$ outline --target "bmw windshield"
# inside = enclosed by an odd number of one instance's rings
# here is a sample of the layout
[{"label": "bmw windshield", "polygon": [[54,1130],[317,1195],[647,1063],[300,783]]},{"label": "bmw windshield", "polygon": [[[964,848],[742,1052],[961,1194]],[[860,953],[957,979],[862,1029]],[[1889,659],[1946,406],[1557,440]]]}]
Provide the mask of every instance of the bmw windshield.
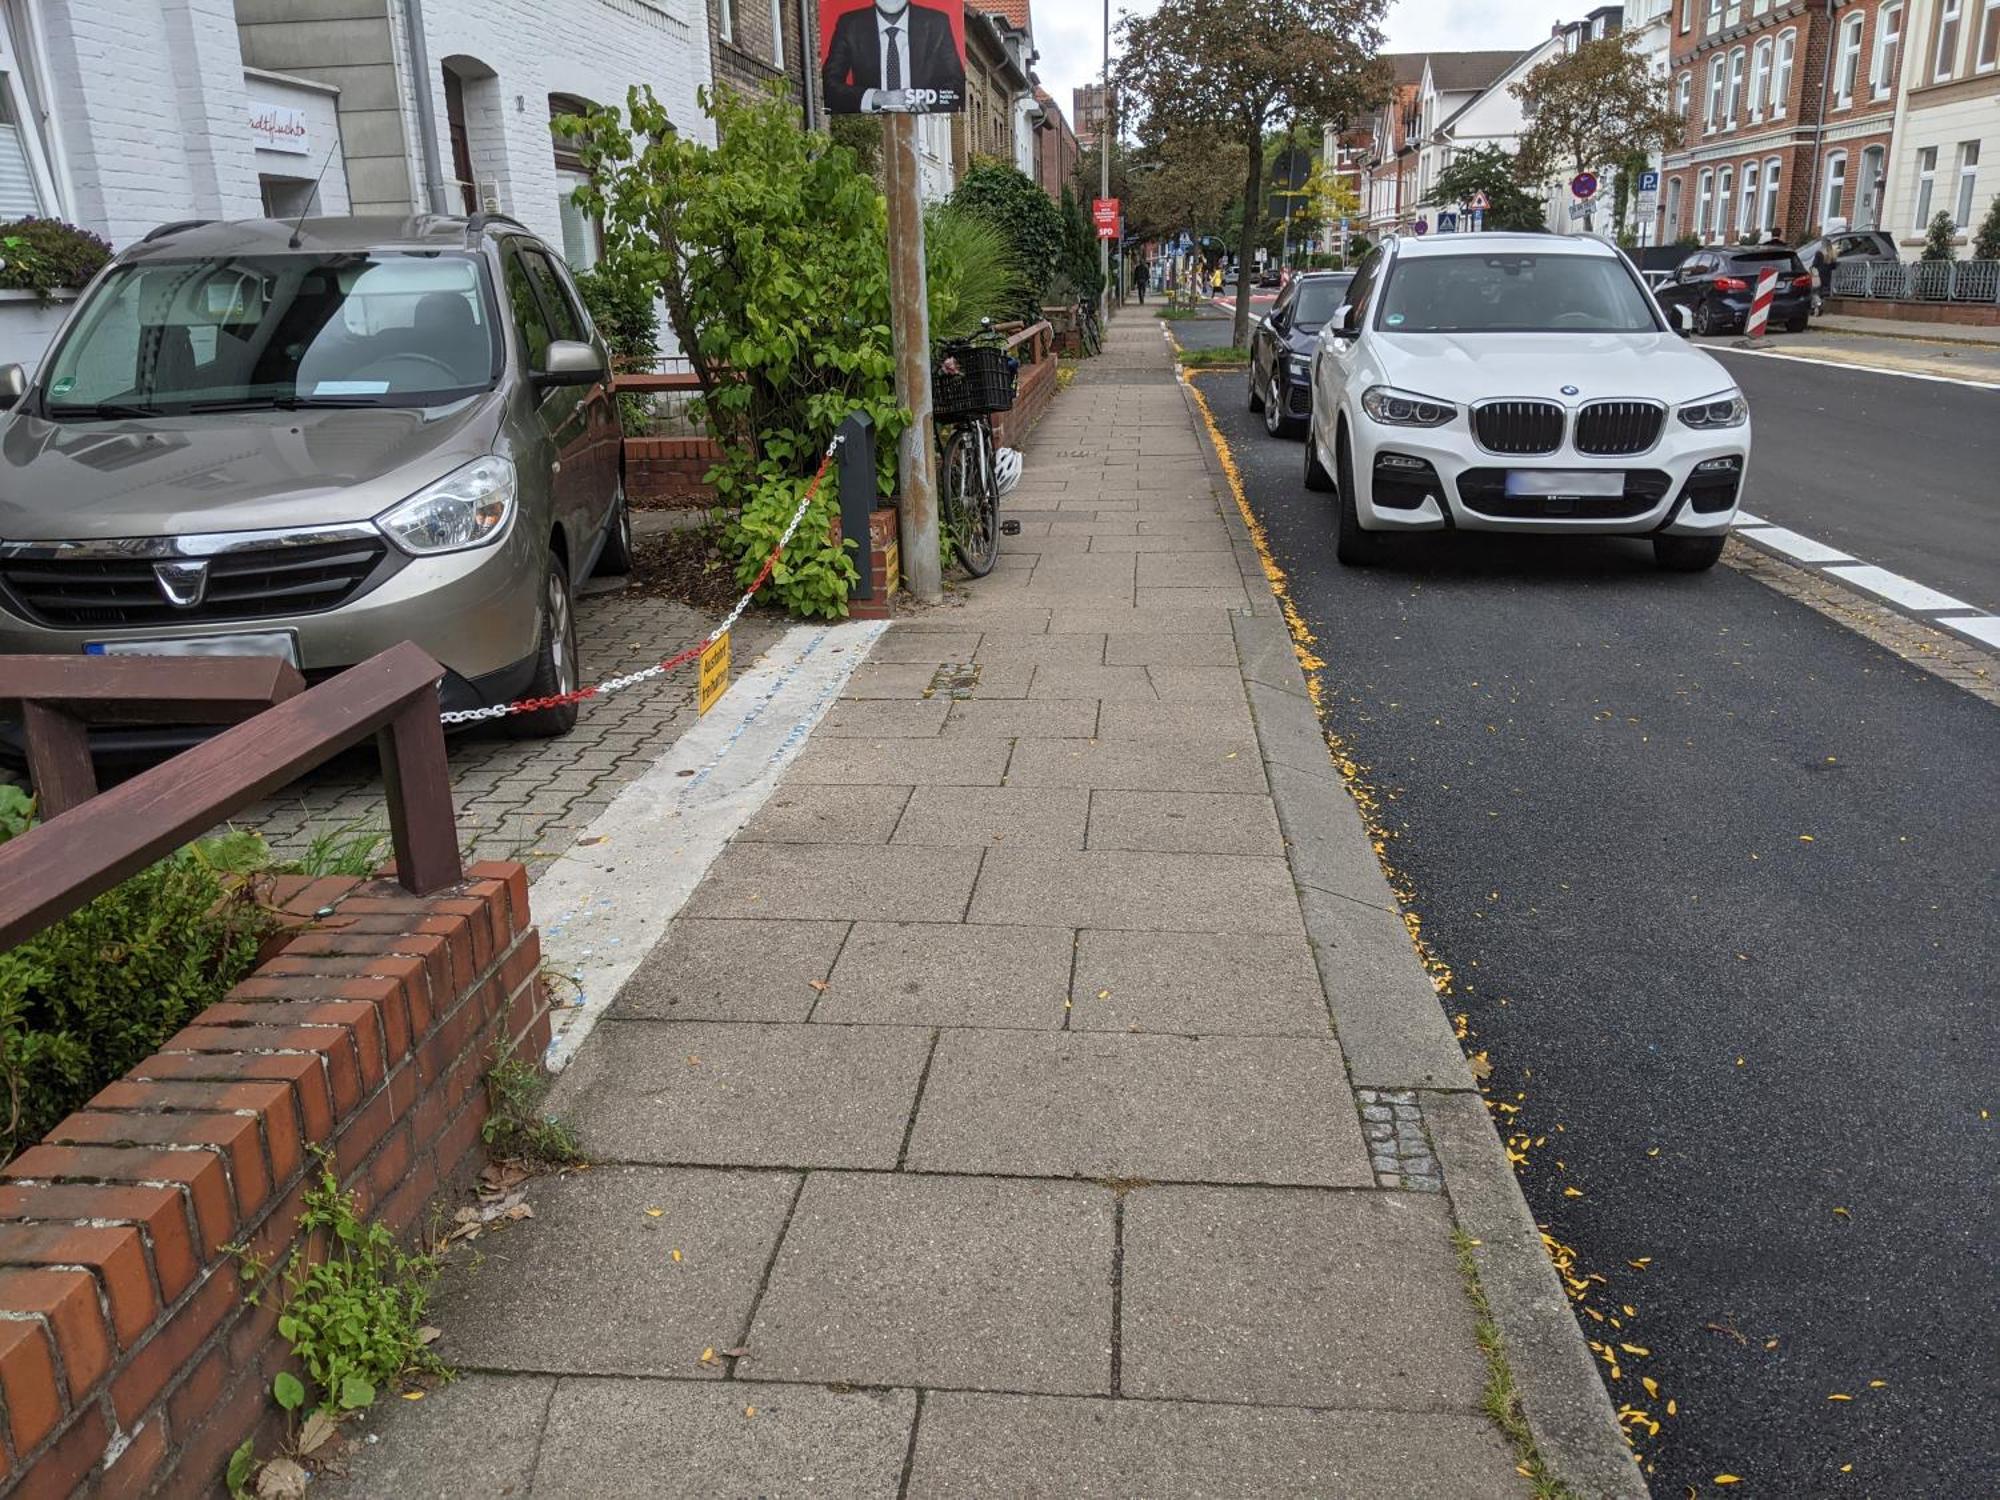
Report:
[{"label": "bmw windshield", "polygon": [[402,407],[442,405],[493,386],[501,365],[482,261],[470,254],[360,253],[279,253],[133,263],[115,268],[95,287],[43,372],[42,410],[56,419],[122,418],[307,407]]},{"label": "bmw windshield", "polygon": [[1662,330],[1647,296],[1621,259],[1595,255],[1502,253],[1411,256],[1396,262],[1381,299],[1380,330],[1393,334],[1558,333],[1656,333]]}]

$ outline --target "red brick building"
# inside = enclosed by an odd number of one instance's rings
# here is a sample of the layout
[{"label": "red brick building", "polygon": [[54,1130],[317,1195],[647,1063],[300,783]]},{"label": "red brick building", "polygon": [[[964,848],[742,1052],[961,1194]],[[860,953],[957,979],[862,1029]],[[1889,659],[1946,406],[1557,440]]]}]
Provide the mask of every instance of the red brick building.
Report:
[{"label": "red brick building", "polygon": [[1872,227],[1881,218],[1908,0],[1675,0],[1671,55],[1676,105],[1688,123],[1684,148],[1666,154],[1662,165],[1661,244],[1691,238],[1705,244],[1736,242],[1772,230],[1797,244],[1830,219],[1845,219],[1856,227]]},{"label": "red brick building", "polygon": [[1069,184],[1075,172],[1080,151],[1078,139],[1058,104],[1045,88],[1037,85],[1034,94],[1040,113],[1034,129],[1034,177],[1051,198],[1059,200],[1064,186]]}]

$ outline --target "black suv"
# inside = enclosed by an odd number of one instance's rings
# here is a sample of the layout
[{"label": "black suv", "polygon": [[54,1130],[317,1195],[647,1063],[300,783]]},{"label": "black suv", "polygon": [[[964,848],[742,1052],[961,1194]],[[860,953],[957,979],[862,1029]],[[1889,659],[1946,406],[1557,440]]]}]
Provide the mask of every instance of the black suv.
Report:
[{"label": "black suv", "polygon": [[1805,332],[1812,309],[1813,279],[1795,251],[1787,246],[1705,248],[1690,253],[1668,280],[1656,288],[1656,297],[1672,318],[1681,306],[1691,312],[1696,334],[1711,335],[1743,330],[1763,271],[1775,269],[1778,276],[1775,299],[1770,314],[1770,324],[1793,333]]}]

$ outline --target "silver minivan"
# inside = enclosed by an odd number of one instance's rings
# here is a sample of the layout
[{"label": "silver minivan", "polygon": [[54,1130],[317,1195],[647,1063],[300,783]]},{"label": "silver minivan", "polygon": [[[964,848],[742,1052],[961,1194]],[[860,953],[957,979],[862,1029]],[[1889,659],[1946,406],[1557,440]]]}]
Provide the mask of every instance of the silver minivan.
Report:
[{"label": "silver minivan", "polygon": [[[622,477],[623,436],[607,353],[560,258],[517,221],[480,217],[346,218],[167,225],[119,254],[78,301],[31,383],[16,365],[0,371],[0,555],[0,652],[287,656],[313,680],[412,639],[449,669],[441,693],[447,711],[566,693],[580,684],[574,597],[592,571],[625,571],[632,547]],[[560,735],[575,723],[574,705],[513,716],[504,722],[522,736]],[[100,748],[161,749],[136,731]]]}]

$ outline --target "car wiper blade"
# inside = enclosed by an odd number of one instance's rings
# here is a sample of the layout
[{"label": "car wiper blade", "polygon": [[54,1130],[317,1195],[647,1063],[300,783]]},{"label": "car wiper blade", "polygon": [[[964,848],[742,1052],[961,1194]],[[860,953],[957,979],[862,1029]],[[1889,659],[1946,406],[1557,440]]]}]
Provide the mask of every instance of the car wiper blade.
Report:
[{"label": "car wiper blade", "polygon": [[370,408],[384,404],[374,399],[363,397],[324,397],[269,396],[209,400],[190,403],[184,409],[187,413],[200,414],[236,411],[273,410],[291,411],[303,409]]},{"label": "car wiper blade", "polygon": [[112,419],[154,417],[166,414],[160,407],[145,404],[108,401],[82,405],[60,405],[52,404],[47,407],[48,414],[55,419],[84,418]]}]

